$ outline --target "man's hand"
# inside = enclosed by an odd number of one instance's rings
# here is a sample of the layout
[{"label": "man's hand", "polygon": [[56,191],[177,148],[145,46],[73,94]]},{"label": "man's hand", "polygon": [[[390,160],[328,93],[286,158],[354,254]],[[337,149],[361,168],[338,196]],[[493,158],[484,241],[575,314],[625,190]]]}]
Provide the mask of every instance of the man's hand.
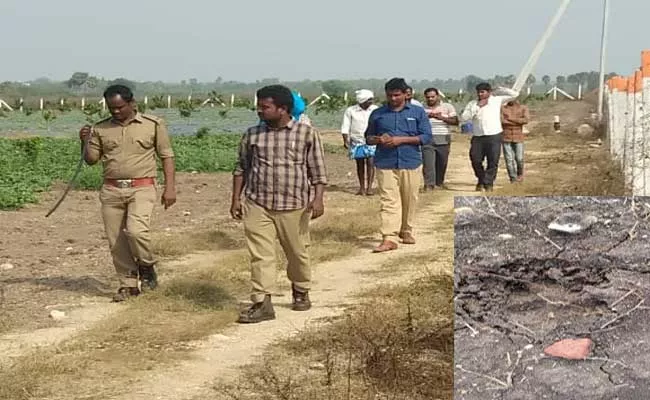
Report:
[{"label": "man's hand", "polygon": [[436,119],[442,120],[444,117],[442,113],[440,112],[430,112],[429,115],[429,117]]},{"label": "man's hand", "polygon": [[172,206],[176,203],[176,191],[174,187],[165,187],[163,194],[161,198],[161,204],[163,205],[165,210],[166,210]]},{"label": "man's hand", "polygon": [[309,204],[308,209],[311,213],[311,219],[316,219],[320,217],[324,214],[324,203],[322,198],[316,198]]},{"label": "man's hand", "polygon": [[384,136],[386,137],[382,137],[382,143],[381,141],[382,146],[389,148],[394,148],[400,145],[400,139],[399,137],[389,136]]},{"label": "man's hand", "polygon": [[92,130],[90,125],[86,125],[82,127],[79,132],[79,138],[82,142],[83,141],[87,140],[85,139],[90,137]]},{"label": "man's hand", "polygon": [[241,201],[237,200],[233,200],[231,204],[230,213],[230,214],[232,218],[237,220],[241,220],[243,216],[242,206]]}]

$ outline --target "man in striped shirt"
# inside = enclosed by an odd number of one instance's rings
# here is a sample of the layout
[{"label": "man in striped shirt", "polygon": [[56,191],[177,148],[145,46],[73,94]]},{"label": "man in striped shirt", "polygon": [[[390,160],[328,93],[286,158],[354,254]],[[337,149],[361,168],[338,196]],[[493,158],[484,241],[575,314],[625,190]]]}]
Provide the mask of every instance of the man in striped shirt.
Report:
[{"label": "man in striped shirt", "polygon": [[422,146],[423,159],[424,191],[432,190],[436,187],[445,188],[444,182],[447,168],[451,141],[451,133],[450,126],[459,124],[459,120],[455,109],[453,105],[441,101],[441,97],[438,89],[434,88],[427,88],[424,93],[427,104],[425,108],[432,128],[433,140],[431,144]]},{"label": "man in striped shirt", "polygon": [[[312,306],[308,294],[311,281],[310,257],[308,252],[309,240],[309,219],[319,218],[324,212],[323,193],[327,182],[323,147],[318,133],[310,126],[292,118],[293,97],[289,89],[280,85],[270,85],[257,91],[258,102],[257,107],[259,117],[266,123],[250,127],[240,140],[239,159],[234,172],[231,214],[234,219],[243,219],[247,245],[251,258],[252,306],[240,313],[239,323],[255,323],[276,318],[270,295],[276,277],[276,239],[280,242],[288,261],[287,274],[292,283],[293,309],[297,311],[306,311]],[[242,190],[245,198],[243,205],[241,200]]]}]

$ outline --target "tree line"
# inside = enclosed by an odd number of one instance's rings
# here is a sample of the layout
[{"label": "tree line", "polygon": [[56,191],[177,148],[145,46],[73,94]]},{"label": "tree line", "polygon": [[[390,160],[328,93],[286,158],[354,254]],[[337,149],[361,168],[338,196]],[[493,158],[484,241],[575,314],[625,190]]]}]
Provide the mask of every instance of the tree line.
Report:
[{"label": "tree line", "polygon": [[[43,97],[52,96],[68,97],[73,96],[101,96],[102,91],[111,84],[120,83],[129,86],[140,96],[183,95],[212,96],[219,94],[224,97],[231,95],[253,97],[256,90],[261,86],[280,83],[300,92],[305,98],[313,98],[324,92],[330,95],[340,97],[346,92],[351,93],[358,88],[367,88],[380,93],[387,78],[377,78],[350,80],[335,79],[325,80],[282,81],[276,78],[263,79],[252,82],[224,81],[220,76],[212,82],[200,82],[194,78],[177,82],[148,81],[138,82],[124,77],[108,80],[94,76],[87,72],[76,72],[66,81],[54,81],[44,78],[37,79],[29,82],[15,82],[7,81],[0,83],[0,98],[9,98],[39,96]],[[512,86],[517,78],[513,75],[497,75],[493,77],[483,77],[475,75],[468,75],[460,79],[411,80],[410,83],[418,93],[428,87],[436,87],[446,93],[458,93],[460,89],[466,92],[473,92],[475,85],[480,82],[486,81],[496,86]],[[581,83],[584,92],[596,89],[599,83],[599,74],[596,70],[552,77],[546,74],[540,78],[530,75],[527,80],[527,86],[531,87],[533,94],[546,91],[555,85],[567,91],[574,91]],[[608,73],[607,78],[617,74]]]}]

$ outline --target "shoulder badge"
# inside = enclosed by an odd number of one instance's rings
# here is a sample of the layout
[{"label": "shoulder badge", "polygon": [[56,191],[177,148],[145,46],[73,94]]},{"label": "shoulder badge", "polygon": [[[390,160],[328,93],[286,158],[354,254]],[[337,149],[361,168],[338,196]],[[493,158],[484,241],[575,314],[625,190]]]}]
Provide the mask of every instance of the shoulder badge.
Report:
[{"label": "shoulder badge", "polygon": [[142,118],[143,118],[153,122],[157,125],[161,124],[163,121],[163,119],[159,117],[153,115],[141,113],[143,114],[141,114]]}]

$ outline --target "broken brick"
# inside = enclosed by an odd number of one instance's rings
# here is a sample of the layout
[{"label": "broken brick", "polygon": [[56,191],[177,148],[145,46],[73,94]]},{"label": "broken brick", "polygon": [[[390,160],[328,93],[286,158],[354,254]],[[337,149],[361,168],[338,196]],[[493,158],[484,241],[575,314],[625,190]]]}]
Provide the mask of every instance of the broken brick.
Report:
[{"label": "broken brick", "polygon": [[590,352],[593,343],[591,339],[585,338],[580,339],[564,339],[556,342],[544,349],[544,353],[548,356],[556,357],[573,360],[582,360],[586,359]]}]

